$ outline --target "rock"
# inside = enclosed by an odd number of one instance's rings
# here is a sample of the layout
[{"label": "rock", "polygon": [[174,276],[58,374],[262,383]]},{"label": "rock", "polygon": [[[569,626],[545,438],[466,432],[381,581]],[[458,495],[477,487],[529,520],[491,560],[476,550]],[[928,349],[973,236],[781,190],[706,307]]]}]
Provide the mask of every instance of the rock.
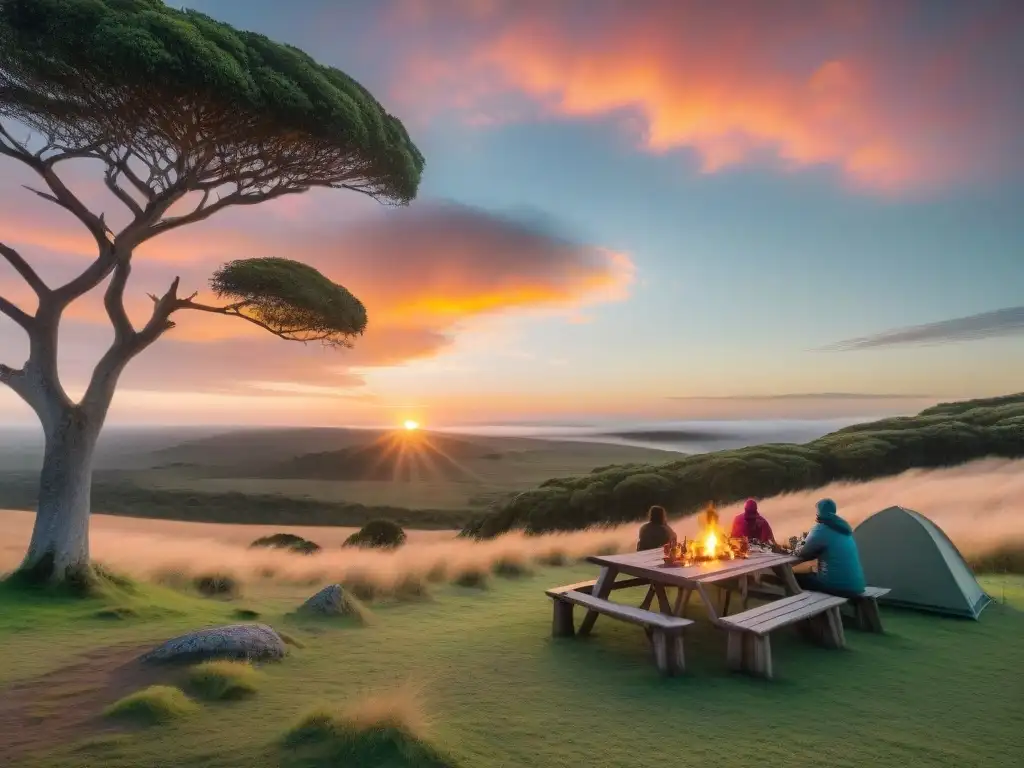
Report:
[{"label": "rock", "polygon": [[235,624],[199,630],[171,639],[143,656],[142,662],[188,662],[212,659],[280,660],[287,652],[285,642],[271,627],[263,624]]},{"label": "rock", "polygon": [[298,610],[302,613],[330,616],[344,616],[352,613],[350,605],[345,596],[344,590],[340,584],[334,584],[323,588],[304,603]]}]

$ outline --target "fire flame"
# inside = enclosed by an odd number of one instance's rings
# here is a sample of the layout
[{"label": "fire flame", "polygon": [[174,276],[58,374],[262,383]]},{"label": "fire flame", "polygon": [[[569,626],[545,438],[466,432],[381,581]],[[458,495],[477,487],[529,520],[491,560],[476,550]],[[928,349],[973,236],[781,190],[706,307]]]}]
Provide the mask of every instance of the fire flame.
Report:
[{"label": "fire flame", "polygon": [[705,557],[712,558],[716,557],[717,547],[717,536],[714,530],[709,531],[704,539],[703,546],[703,554]]}]

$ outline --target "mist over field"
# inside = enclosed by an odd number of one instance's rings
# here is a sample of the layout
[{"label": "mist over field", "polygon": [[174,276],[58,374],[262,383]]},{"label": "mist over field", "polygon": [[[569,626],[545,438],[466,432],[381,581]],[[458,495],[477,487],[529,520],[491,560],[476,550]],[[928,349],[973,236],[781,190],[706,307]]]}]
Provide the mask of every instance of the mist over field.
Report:
[{"label": "mist over field", "polygon": [[[612,546],[626,550],[634,547],[638,523],[605,530],[527,537],[514,532],[490,541],[459,540],[452,531],[408,531],[409,543],[394,553],[340,548],[353,528],[205,524],[93,515],[91,531],[94,558],[112,568],[145,579],[172,573],[187,575],[225,573],[243,582],[267,580],[283,583],[340,581],[357,575],[386,587],[409,575],[422,576],[441,568],[450,576],[466,570],[489,569],[500,560],[528,561],[553,555],[581,557]],[[814,503],[825,495],[836,499],[841,513],[853,526],[877,511],[893,505],[909,507],[932,519],[946,532],[967,558],[1024,542],[1024,460],[983,460],[949,469],[907,472],[901,475],[865,483],[836,483],[817,490],[784,495],[761,501],[761,508],[781,540],[806,530],[814,523]],[[0,571],[13,569],[23,556],[33,521],[33,513],[20,511],[0,511]],[[317,542],[325,550],[312,556],[247,547],[253,539],[278,531],[292,532]],[[673,523],[680,534],[694,534],[697,522],[691,518]],[[722,509],[723,521],[740,511],[739,503]]]}]

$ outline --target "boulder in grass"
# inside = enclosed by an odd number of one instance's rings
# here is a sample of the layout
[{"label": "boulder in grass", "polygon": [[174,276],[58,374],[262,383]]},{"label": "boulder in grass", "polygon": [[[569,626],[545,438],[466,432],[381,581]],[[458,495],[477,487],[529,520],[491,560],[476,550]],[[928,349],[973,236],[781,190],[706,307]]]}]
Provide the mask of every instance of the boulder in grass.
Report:
[{"label": "boulder in grass", "polygon": [[346,616],[352,613],[351,604],[346,595],[343,588],[340,584],[334,584],[325,587],[308,599],[299,609],[299,613],[327,616]]},{"label": "boulder in grass", "polygon": [[192,662],[213,659],[241,659],[253,661],[278,660],[284,657],[287,652],[284,640],[269,626],[262,624],[234,624],[198,630],[172,639],[142,656],[144,662],[159,663]]}]

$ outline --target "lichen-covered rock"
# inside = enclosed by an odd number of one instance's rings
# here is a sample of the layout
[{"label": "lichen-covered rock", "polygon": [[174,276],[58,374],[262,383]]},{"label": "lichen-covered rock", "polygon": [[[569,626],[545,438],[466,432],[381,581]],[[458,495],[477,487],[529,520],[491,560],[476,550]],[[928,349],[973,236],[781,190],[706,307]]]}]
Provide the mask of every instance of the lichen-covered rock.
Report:
[{"label": "lichen-covered rock", "polygon": [[142,660],[146,662],[188,662],[211,659],[279,660],[287,654],[285,642],[271,627],[263,624],[235,624],[199,630],[171,639],[143,656]]},{"label": "lichen-covered rock", "polygon": [[330,616],[345,616],[351,613],[351,607],[340,584],[334,584],[325,587],[307,600],[298,610],[302,613]]}]

